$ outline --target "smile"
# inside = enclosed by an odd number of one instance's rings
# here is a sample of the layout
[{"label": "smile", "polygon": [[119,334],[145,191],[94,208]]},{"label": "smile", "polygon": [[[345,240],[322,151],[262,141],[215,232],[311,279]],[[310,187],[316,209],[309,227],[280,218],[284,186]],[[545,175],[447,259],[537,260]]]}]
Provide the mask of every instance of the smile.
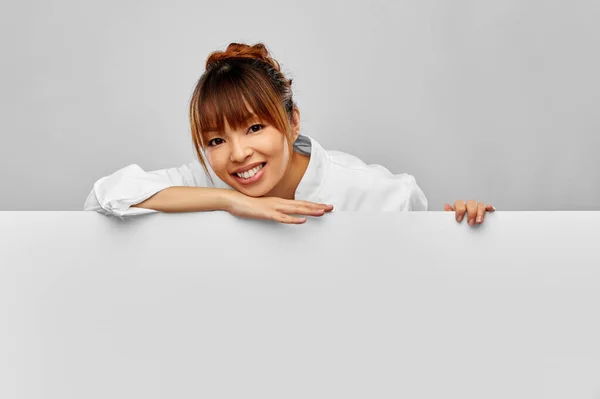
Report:
[{"label": "smile", "polygon": [[267,163],[265,162],[247,171],[240,173],[236,173],[232,174],[237,181],[245,185],[254,183],[258,181],[264,174],[264,167]]}]

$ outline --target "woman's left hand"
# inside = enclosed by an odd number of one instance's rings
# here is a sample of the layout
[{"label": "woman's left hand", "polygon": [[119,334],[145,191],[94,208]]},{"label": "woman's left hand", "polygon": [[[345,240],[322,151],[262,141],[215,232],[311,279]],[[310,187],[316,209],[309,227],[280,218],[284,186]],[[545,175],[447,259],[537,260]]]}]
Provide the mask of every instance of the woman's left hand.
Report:
[{"label": "woman's left hand", "polygon": [[448,204],[444,204],[444,211],[456,211],[456,220],[460,223],[463,219],[466,211],[467,212],[468,224],[472,226],[483,223],[486,212],[494,212],[496,209],[490,204],[486,205],[482,202],[478,202],[474,200],[468,200],[466,204],[464,200],[457,200],[453,207]]}]

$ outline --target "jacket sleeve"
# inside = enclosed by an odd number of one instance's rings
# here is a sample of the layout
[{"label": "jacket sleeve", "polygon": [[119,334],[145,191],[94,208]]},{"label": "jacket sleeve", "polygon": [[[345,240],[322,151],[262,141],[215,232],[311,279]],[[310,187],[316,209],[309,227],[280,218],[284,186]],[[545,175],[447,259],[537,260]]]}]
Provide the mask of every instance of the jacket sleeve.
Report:
[{"label": "jacket sleeve", "polygon": [[428,200],[425,194],[417,184],[415,178],[411,174],[410,193],[407,206],[407,211],[427,211],[428,205]]},{"label": "jacket sleeve", "polygon": [[84,205],[84,211],[96,211],[103,214],[116,216],[122,219],[126,216],[138,215],[159,212],[151,209],[131,207],[131,205],[141,203],[158,192],[172,186],[185,186],[208,187],[210,183],[199,162],[195,161],[179,167],[146,172],[135,163],[119,170],[108,176],[103,177],[96,181]]}]

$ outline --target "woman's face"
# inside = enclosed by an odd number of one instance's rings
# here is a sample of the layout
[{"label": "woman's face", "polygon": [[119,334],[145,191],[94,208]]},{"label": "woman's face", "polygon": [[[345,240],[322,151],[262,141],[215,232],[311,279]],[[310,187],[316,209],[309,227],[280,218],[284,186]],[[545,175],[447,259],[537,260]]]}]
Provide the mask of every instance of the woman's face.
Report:
[{"label": "woman's face", "polygon": [[[209,132],[206,136],[206,144],[205,151],[208,161],[216,175],[224,182],[241,193],[254,197],[260,197],[272,191],[282,179],[286,173],[290,155],[285,135],[273,126],[257,119],[251,119],[237,131],[232,131],[226,119],[225,122],[225,131],[221,134],[214,132]],[[250,170],[249,173],[239,176],[234,172]]]}]

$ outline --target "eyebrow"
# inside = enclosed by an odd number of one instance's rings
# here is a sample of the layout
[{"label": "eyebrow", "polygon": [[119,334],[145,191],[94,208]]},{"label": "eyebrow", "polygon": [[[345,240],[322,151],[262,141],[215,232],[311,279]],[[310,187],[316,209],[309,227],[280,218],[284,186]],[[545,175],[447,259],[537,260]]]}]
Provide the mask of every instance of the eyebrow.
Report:
[{"label": "eyebrow", "polygon": [[[261,121],[261,118],[257,115],[254,113],[250,113],[250,116],[246,117],[243,123],[247,123],[250,121]],[[205,135],[214,134],[221,134],[224,133],[217,130],[207,130],[203,132]]]}]

